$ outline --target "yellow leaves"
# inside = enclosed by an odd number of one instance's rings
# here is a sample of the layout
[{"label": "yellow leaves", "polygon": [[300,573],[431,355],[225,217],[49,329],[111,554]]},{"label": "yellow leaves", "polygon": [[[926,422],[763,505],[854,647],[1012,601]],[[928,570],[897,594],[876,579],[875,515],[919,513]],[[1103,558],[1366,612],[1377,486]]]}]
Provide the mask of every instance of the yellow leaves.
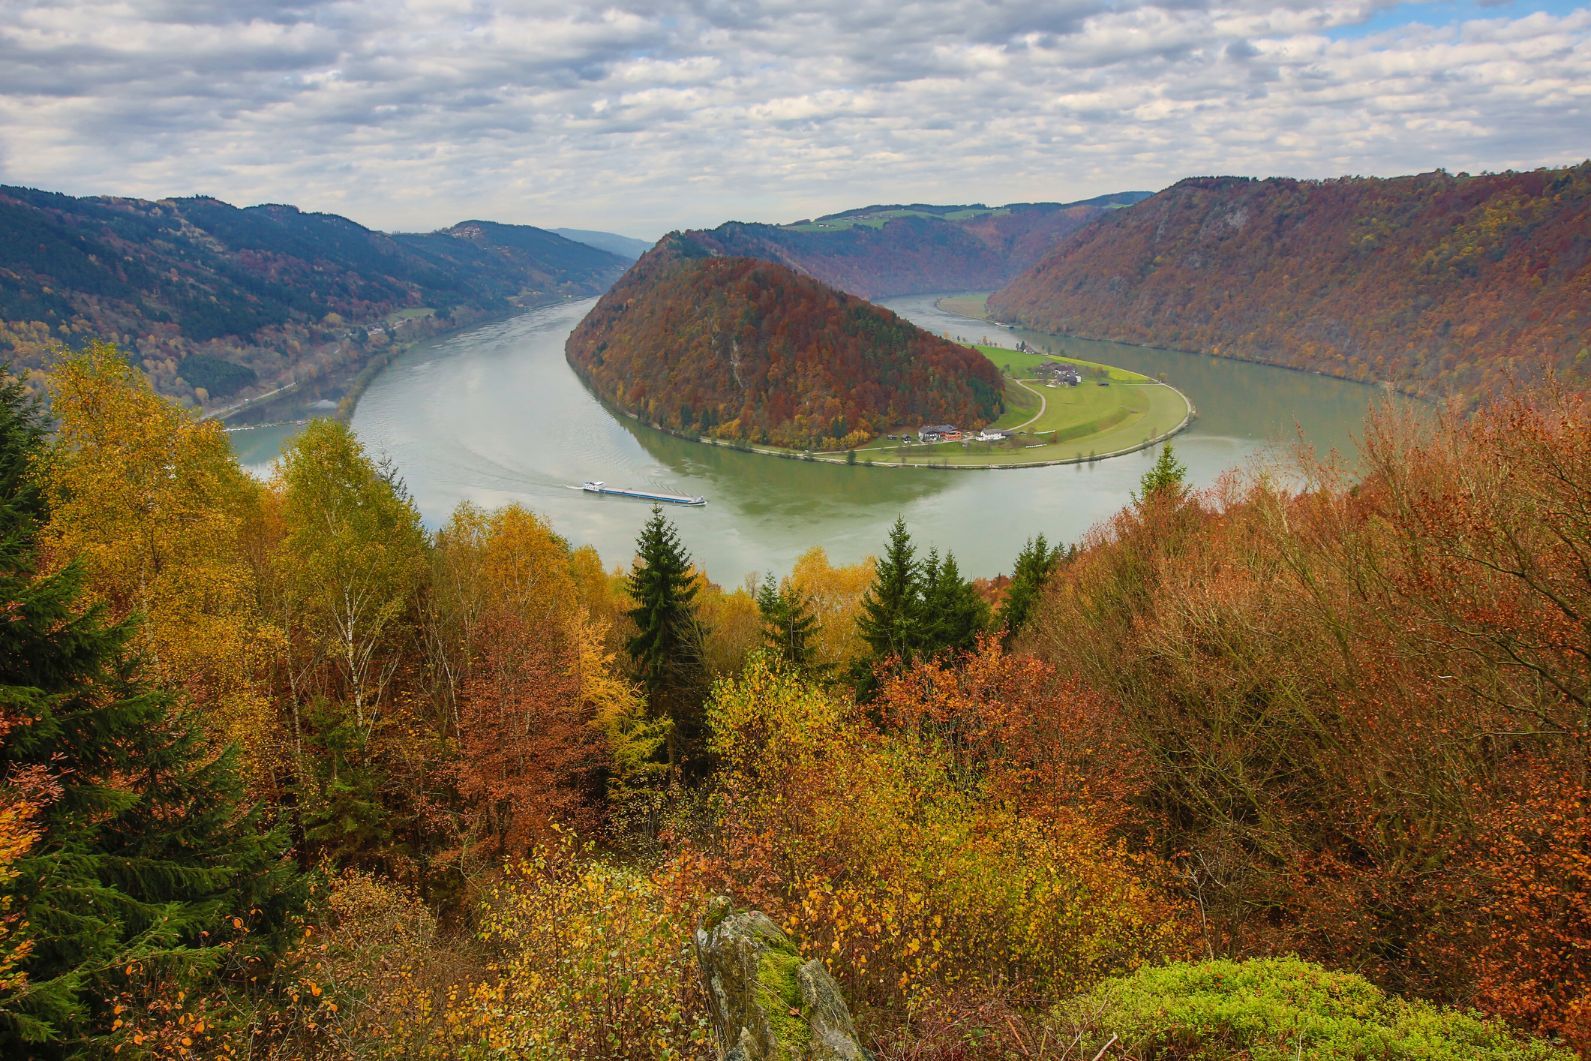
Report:
[{"label": "yellow leaves", "polygon": [[566,832],[555,845],[542,847],[508,869],[502,882],[487,892],[478,917],[482,939],[497,953],[493,977],[449,998],[446,1021],[465,1039],[511,1055],[546,1059],[576,1056],[695,1056],[689,1044],[703,1041],[704,1018],[690,946],[691,917],[666,900],[659,879],[597,859]]},{"label": "yellow leaves", "polygon": [[63,361],[48,380],[59,427],[47,466],[52,515],[43,535],[49,551],[60,558],[79,557],[88,571],[88,591],[118,619],[136,612],[148,617],[137,628],[146,663],[158,680],[181,687],[212,712],[223,735],[258,753],[262,734],[269,731],[258,677],[263,628],[253,571],[244,549],[245,524],[257,513],[261,488],[241,470],[218,423],[203,421],[160,397],[111,345],[95,344]]}]

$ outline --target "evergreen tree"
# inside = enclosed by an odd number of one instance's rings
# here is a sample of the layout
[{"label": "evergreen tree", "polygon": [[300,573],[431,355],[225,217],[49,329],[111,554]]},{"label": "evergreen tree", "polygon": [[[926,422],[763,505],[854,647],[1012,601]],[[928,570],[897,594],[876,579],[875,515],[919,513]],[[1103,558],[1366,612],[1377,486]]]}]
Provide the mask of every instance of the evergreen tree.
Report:
[{"label": "evergreen tree", "polygon": [[903,518],[896,518],[884,555],[877,564],[873,581],[864,594],[857,627],[870,652],[870,658],[864,661],[863,689],[869,688],[874,667],[889,660],[910,661],[922,642],[922,572]]},{"label": "evergreen tree", "polygon": [[1163,446],[1157,461],[1145,474],[1141,480],[1139,491],[1133,495],[1134,503],[1141,506],[1156,498],[1166,498],[1179,503],[1186,494],[1186,467],[1175,458],[1172,445],[1167,441]]},{"label": "evergreen tree", "polygon": [[962,577],[953,554],[947,552],[942,560],[931,551],[928,563],[924,565],[922,597],[922,622],[920,650],[924,655],[935,655],[945,651],[964,652],[973,648],[979,634],[987,629],[989,621],[988,605],[969,582]]},{"label": "evergreen tree", "polygon": [[706,671],[702,650],[702,636],[694,604],[697,588],[692,576],[689,556],[659,506],[654,508],[637,541],[637,555],[626,583],[634,606],[628,613],[638,631],[626,645],[645,690],[653,719],[667,719],[669,726],[665,747],[669,766],[689,775],[701,771],[704,734],[702,708],[706,690]]},{"label": "evergreen tree", "polygon": [[758,591],[756,599],[762,622],[763,641],[768,649],[797,671],[811,675],[816,668],[815,651],[812,641],[819,625],[807,598],[787,582],[779,584],[770,573]]},{"label": "evergreen tree", "polygon": [[191,995],[210,986],[223,958],[242,947],[229,930],[234,917],[257,921],[249,946],[263,952],[283,941],[276,931],[302,896],[297,872],[283,858],[284,836],[262,829],[257,810],[245,805],[233,752],[211,755],[192,717],[179,713],[169,694],[143,685],[128,646],[131,624],[106,624],[101,609],[82,606],[82,575],[75,563],[52,573],[41,572],[37,536],[45,505],[31,478],[43,437],[36,411],[20,388],[10,381],[0,387],[0,592],[5,593],[7,620],[0,628],[0,776],[38,792],[35,841],[9,866],[0,899],[18,918],[29,947],[22,961],[23,984],[0,1001],[0,1055],[41,1057],[109,1053],[114,1039],[106,1010],[112,997],[146,972]]},{"label": "evergreen tree", "polygon": [[1008,648],[1026,623],[1050,574],[1056,566],[1062,555],[1061,547],[1050,548],[1044,536],[1041,534],[1027,541],[1015,560],[1011,580],[998,615],[998,625],[1003,642]]}]

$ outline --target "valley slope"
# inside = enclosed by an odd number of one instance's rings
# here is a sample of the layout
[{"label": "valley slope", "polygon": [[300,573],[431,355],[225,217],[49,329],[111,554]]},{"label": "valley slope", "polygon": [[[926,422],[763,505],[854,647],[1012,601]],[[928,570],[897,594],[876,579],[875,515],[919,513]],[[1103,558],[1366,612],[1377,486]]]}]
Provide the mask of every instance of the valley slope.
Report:
[{"label": "valley slope", "polygon": [[1008,282],[1052,250],[1057,243],[1099,217],[1149,197],[1147,192],[1127,192],[1069,204],[1047,203],[1013,204],[1005,207],[904,205],[866,207],[784,226],[730,222],[711,230],[690,233],[698,242],[725,255],[758,258],[783,264],[839,289],[871,299],[926,293],[992,290]]},{"label": "valley slope", "polygon": [[601,300],[573,332],[566,347],[570,363],[598,395],[630,414],[668,430],[804,449],[847,449],[891,428],[936,421],[975,427],[999,416],[1004,383],[997,368],[979,353],[924,332],[893,314],[776,263],[720,254],[712,241],[672,233],[644,256]]},{"label": "valley slope", "polygon": [[1426,397],[1458,394],[1476,401],[1516,380],[1531,382],[1553,369],[1571,387],[1591,383],[1591,162],[1567,169],[1475,176],[1435,173],[1392,179],[1347,178],[1321,182],[1284,179],[1200,178],[1185,180],[1144,202],[1102,217],[988,300],[995,318],[1046,330],[1261,360],[1355,379],[1381,381]]},{"label": "valley slope", "polygon": [[473,221],[425,234],[384,234],[335,215],[306,213],[290,206],[268,205],[240,209],[211,198],[161,199],[79,198],[15,187],[0,187],[0,355],[27,371],[44,367],[58,343],[77,346],[90,339],[113,339],[132,355],[163,393],[211,407],[289,384],[346,377],[400,336],[416,337],[524,306],[602,292],[626,267],[622,257],[537,228]]}]

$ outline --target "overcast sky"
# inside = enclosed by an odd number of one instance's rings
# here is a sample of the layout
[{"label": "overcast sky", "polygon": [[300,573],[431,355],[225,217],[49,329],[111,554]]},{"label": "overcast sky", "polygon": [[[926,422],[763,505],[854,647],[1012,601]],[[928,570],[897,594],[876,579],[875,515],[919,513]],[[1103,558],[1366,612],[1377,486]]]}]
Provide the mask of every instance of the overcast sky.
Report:
[{"label": "overcast sky", "polygon": [[1330,0],[744,0],[575,2],[234,0],[0,0],[0,181],[82,194],[212,195],[240,204],[269,201],[344,214],[375,228],[427,230],[467,218],[599,228],[643,236],[731,219],[785,221],[868,203],[1066,200],[1131,188],[1158,189],[1192,173],[1317,176],[1527,168],[1591,157],[1591,8],[1552,0]]}]

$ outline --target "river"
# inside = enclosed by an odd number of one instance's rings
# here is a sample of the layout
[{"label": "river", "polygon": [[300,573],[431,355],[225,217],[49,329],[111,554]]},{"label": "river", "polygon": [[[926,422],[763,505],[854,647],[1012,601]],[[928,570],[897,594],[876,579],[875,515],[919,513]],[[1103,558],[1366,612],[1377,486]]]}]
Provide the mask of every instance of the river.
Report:
[{"label": "river", "polygon": [[[1053,542],[1071,542],[1124,505],[1155,456],[1153,450],[1083,465],[1011,470],[947,471],[804,463],[701,445],[652,430],[610,413],[587,392],[564,360],[564,339],[594,302],[585,300],[536,310],[425,344],[401,356],[369,385],[354,414],[353,428],[373,456],[392,459],[429,526],[438,527],[461,500],[489,507],[518,502],[544,515],[571,543],[596,545],[606,564],[627,563],[648,509],[642,502],[586,494],[572,487],[585,479],[707,497],[706,507],[669,509],[685,545],[717,582],[734,585],[753,572],[787,572],[798,554],[822,544],[835,562],[853,562],[880,550],[894,517],[904,515],[917,543],[954,552],[965,574],[982,576],[1005,572],[1026,538],[1041,531]],[[1164,377],[1193,401],[1199,417],[1174,443],[1195,485],[1209,485],[1226,469],[1276,457],[1301,434],[1315,447],[1351,451],[1365,412],[1382,392],[1368,386],[1267,366],[1176,352],[1018,332],[944,313],[929,295],[890,300],[884,304],[925,328],[971,340],[999,335]],[[241,460],[263,473],[292,429],[261,429],[233,434]]]}]

